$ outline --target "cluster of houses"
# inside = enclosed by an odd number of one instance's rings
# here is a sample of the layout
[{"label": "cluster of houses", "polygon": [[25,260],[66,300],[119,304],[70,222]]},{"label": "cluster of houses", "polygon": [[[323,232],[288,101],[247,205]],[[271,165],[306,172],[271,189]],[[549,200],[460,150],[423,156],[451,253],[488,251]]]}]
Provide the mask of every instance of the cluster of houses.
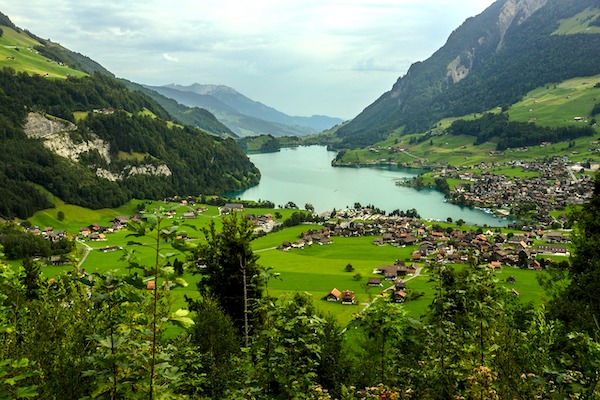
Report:
[{"label": "cluster of houses", "polygon": [[49,226],[42,228],[38,226],[32,226],[26,229],[29,232],[41,236],[47,240],[51,241],[56,242],[62,239],[69,238],[68,233],[63,230],[55,230],[53,226]]},{"label": "cluster of houses", "polygon": [[277,249],[284,251],[288,251],[293,248],[302,249],[306,246],[312,246],[313,244],[324,245],[328,245],[334,243],[330,237],[332,233],[328,228],[322,228],[324,229],[316,230],[312,229],[302,233],[301,238],[293,242],[288,241],[284,241]]},{"label": "cluster of houses", "polygon": [[[375,277],[368,278],[367,286],[380,288],[384,286],[384,282],[389,282],[390,286],[382,292],[390,291],[391,295],[390,300],[397,303],[402,303],[406,301],[407,297],[407,286],[404,277],[417,274],[418,268],[416,264],[407,265],[403,260],[396,260],[393,265],[383,265],[375,269],[372,273],[383,275],[383,278]],[[336,302],[341,300],[341,304],[348,305],[355,304],[355,296],[353,291],[347,290],[340,292],[337,288],[333,288],[323,299],[327,301]]]},{"label": "cluster of houses", "polygon": [[[449,196],[453,202],[477,207],[507,210],[512,210],[512,214],[519,214],[523,203],[536,210],[536,222],[547,225],[553,222],[550,211],[564,208],[568,205],[581,204],[589,200],[594,188],[594,180],[588,176],[584,176],[580,179],[576,179],[572,170],[566,164],[564,159],[557,157],[548,162],[533,161],[529,162],[518,161],[502,164],[490,164],[482,163],[476,167],[483,171],[479,173],[470,172],[468,167],[447,167],[440,170],[440,177],[458,179],[469,182],[458,185],[450,192]],[[511,167],[518,168],[526,172],[535,172],[536,176],[531,178],[519,177],[511,177],[490,172],[490,170],[498,167]]]},{"label": "cluster of houses", "polygon": [[[403,278],[408,275],[415,275],[419,268],[417,263],[427,265],[433,262],[446,263],[466,263],[472,260],[491,269],[503,267],[515,267],[539,270],[544,269],[544,262],[540,262],[538,258],[547,255],[569,256],[570,237],[562,232],[537,229],[516,234],[504,234],[499,230],[463,230],[456,228],[442,228],[435,224],[428,226],[418,219],[402,217],[392,217],[380,215],[365,215],[358,211],[342,211],[346,217],[349,213],[361,220],[331,221],[325,223],[321,230],[309,230],[301,234],[301,238],[294,242],[285,242],[278,248],[285,251],[316,243],[332,243],[331,237],[376,236],[372,243],[379,246],[388,245],[400,247],[413,246],[410,259],[397,261],[392,265],[384,265],[375,269],[373,273],[383,275],[383,278],[369,278],[367,286],[383,286],[384,282],[389,281],[392,289],[392,302],[403,302],[407,299],[406,284]],[[342,304],[350,304],[350,291],[340,292],[336,288],[325,296],[325,300],[332,301],[344,300],[343,293],[347,292],[346,300]],[[534,240],[543,241],[545,244],[535,244]]]},{"label": "cluster of houses", "polygon": [[340,291],[336,288],[334,288],[325,296],[324,300],[332,302],[336,302],[341,300],[341,303],[345,305],[350,305],[355,304],[355,295],[353,291],[349,290]]},{"label": "cluster of houses", "polygon": [[117,232],[126,227],[127,221],[131,220],[140,221],[140,215],[131,216],[117,216],[113,218],[110,222],[111,226],[106,226],[96,223],[91,224],[87,226],[80,228],[78,236],[81,239],[86,239],[92,241],[106,241],[107,239],[106,234]]}]

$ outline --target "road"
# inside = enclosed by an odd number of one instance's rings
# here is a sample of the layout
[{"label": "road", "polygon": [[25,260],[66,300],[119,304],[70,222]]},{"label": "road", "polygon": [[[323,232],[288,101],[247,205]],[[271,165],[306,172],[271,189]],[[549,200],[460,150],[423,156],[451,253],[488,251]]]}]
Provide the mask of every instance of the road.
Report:
[{"label": "road", "polygon": [[75,240],[82,245],[85,249],[85,253],[77,265],[78,269],[79,268],[82,266],[90,252],[94,249],[84,242],[78,239]]}]

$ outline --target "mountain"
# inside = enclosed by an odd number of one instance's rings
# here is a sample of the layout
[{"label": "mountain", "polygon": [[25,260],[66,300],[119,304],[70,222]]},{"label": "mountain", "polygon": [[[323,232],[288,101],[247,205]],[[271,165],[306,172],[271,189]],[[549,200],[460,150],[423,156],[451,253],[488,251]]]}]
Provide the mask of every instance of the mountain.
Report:
[{"label": "mountain", "polygon": [[347,124],[337,130],[336,135],[341,139],[340,148],[353,148],[366,146],[385,139],[393,132],[409,133],[424,132],[442,118],[472,114],[516,103],[529,91],[537,87],[560,82],[577,76],[592,76],[600,73],[600,52],[590,50],[600,48],[600,7],[597,0],[498,0],[478,16],[468,19],[450,35],[445,45],[424,61],[413,64],[405,75],[399,78],[393,87]]},{"label": "mountain", "polygon": [[219,120],[229,127],[240,136],[254,136],[263,134],[277,136],[301,136],[320,132],[341,123],[342,119],[325,116],[315,115],[310,117],[290,116],[273,108],[248,98],[232,88],[222,85],[203,85],[196,83],[189,86],[184,86],[173,84],[157,87],[148,87],[166,96],[170,97],[185,105],[204,108],[215,114]]},{"label": "mountain", "polygon": [[[49,192],[67,202],[91,208],[116,207],[133,198],[160,199],[168,196],[210,194],[241,190],[258,183],[260,173],[232,138],[220,138],[217,134],[231,132],[205,110],[188,109],[198,121],[197,126],[205,123],[218,132],[208,132],[189,125],[183,125],[164,107],[155,100],[159,95],[148,96],[147,89],[137,91],[134,83],[125,84],[92,60],[14,26],[5,15],[0,15],[0,146],[0,187],[0,217],[7,219],[15,217],[26,218],[38,210],[52,206],[45,193]],[[183,105],[175,108],[183,112]]]}]

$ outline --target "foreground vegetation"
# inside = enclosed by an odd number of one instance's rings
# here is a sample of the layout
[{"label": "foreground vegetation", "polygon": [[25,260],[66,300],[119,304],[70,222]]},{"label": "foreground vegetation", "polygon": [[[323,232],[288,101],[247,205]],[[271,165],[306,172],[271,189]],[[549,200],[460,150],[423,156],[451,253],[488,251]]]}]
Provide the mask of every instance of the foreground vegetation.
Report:
[{"label": "foreground vegetation", "polygon": [[[594,317],[600,312],[594,295],[598,281],[600,196],[598,192],[591,202],[573,215],[577,222],[570,270],[555,265],[540,273],[537,282],[527,270],[504,270],[499,274],[479,265],[475,257],[465,266],[433,263],[409,284],[428,295],[402,305],[389,302],[389,297],[362,290],[362,284],[351,277],[358,272],[368,277],[374,266],[404,257],[409,250],[386,247],[365,251],[372,244],[364,238],[337,238],[334,244],[284,252],[272,249],[283,238],[289,239],[310,226],[302,225],[254,240],[249,220],[236,213],[217,219],[217,207],[210,207],[189,225],[167,217],[161,204],[152,204],[140,222],[129,222],[128,230],[109,240],[127,243],[126,257],[110,256],[120,271],[110,271],[110,262],[91,259],[85,275],[74,271],[69,275],[44,267],[27,260],[12,268],[3,265],[0,277],[0,316],[2,341],[1,392],[15,398],[163,398],[332,399],[379,398],[438,399],[459,396],[466,398],[592,398],[599,395],[600,330]],[[359,302],[373,302],[359,315],[360,307],[326,303],[320,299],[334,285],[355,289]],[[504,285],[505,274],[513,274],[520,286]],[[135,210],[139,203],[135,201],[118,212]],[[185,229],[192,240],[181,241],[179,234]],[[75,229],[76,223],[64,219],[65,229]],[[287,219],[297,210],[281,210]],[[75,221],[78,213],[65,207]],[[517,298],[511,289],[525,294]],[[48,221],[41,213],[37,221]],[[95,263],[106,266],[92,270]],[[350,262],[354,272],[345,271]]]}]

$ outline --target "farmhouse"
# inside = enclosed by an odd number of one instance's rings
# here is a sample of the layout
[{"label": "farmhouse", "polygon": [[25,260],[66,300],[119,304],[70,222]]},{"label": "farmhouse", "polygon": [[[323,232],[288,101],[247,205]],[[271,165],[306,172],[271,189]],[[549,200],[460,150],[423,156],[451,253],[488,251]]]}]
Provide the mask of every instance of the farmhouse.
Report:
[{"label": "farmhouse", "polygon": [[105,253],[107,252],[111,252],[115,251],[122,250],[122,247],[120,246],[107,246],[103,248],[99,248],[98,250]]},{"label": "farmhouse", "polygon": [[337,288],[333,288],[324,298],[325,300],[333,302],[336,302],[341,298],[342,294]]},{"label": "farmhouse", "polygon": [[355,296],[353,291],[348,290],[344,290],[342,293],[342,304],[347,305],[349,305],[354,304]]},{"label": "farmhouse", "polygon": [[184,212],[182,217],[185,219],[192,219],[196,218],[196,215],[194,211],[188,211]]},{"label": "farmhouse", "polygon": [[380,278],[369,278],[368,281],[367,285],[373,287],[379,287],[383,286],[382,283],[382,279]]},{"label": "farmhouse", "polygon": [[242,211],[245,209],[244,208],[243,204],[233,203],[226,203],[221,210],[221,214],[227,214],[232,211]]},{"label": "farmhouse", "polygon": [[407,296],[406,292],[402,290],[399,290],[394,292],[393,300],[397,303],[401,303],[405,302]]},{"label": "farmhouse", "polygon": [[566,255],[567,253],[567,247],[564,245],[558,245],[554,244],[544,245],[540,244],[537,248],[537,252],[543,254],[555,254]]}]

